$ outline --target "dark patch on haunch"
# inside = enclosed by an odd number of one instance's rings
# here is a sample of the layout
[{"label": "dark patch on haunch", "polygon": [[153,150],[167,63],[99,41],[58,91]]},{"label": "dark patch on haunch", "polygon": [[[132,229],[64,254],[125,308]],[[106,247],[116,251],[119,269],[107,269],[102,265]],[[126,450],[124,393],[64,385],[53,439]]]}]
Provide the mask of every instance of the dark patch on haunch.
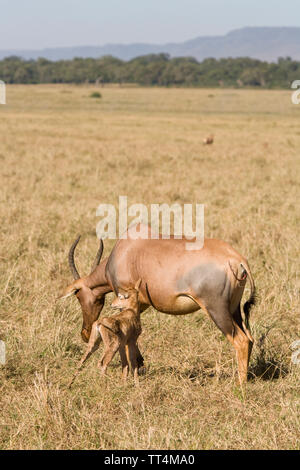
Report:
[{"label": "dark patch on haunch", "polygon": [[177,288],[183,293],[187,291],[198,298],[205,298],[208,304],[217,297],[223,297],[227,299],[229,298],[230,290],[230,282],[225,271],[221,270],[219,267],[212,263],[207,263],[196,266],[186,273],[177,281]]},{"label": "dark patch on haunch", "polygon": [[213,263],[207,263],[205,264],[199,265],[190,270],[179,282],[180,287],[190,290],[192,294],[196,296],[196,298],[201,299],[211,317],[220,330],[226,335],[233,333],[233,327],[232,318],[228,309],[231,288],[230,281],[225,271]]}]

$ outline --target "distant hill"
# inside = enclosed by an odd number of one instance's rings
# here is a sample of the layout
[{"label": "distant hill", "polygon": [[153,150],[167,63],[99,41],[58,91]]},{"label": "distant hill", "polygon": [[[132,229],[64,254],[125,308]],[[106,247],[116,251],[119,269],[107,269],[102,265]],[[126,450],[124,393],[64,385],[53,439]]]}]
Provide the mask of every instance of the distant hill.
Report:
[{"label": "distant hill", "polygon": [[5,57],[15,55],[27,59],[35,59],[42,57],[51,60],[72,59],[75,57],[90,58],[97,58],[106,55],[110,55],[125,60],[152,53],[157,54],[162,52],[167,53],[172,57],[193,57],[200,61],[208,57],[220,58],[231,57],[249,57],[270,62],[275,61],[280,57],[290,56],[295,60],[300,60],[300,27],[247,27],[232,31],[223,36],[212,36],[200,37],[181,43],[171,43],[159,45],[138,43],[125,45],[117,44],[108,44],[101,46],[84,46],[35,50],[0,50],[0,61]]}]

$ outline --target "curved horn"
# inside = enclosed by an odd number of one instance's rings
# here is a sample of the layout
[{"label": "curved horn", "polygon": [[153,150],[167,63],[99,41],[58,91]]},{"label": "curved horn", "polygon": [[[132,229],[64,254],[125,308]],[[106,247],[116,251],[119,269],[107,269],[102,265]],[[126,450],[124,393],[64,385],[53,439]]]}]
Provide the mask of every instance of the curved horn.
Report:
[{"label": "curved horn", "polygon": [[93,272],[99,264],[100,262],[103,251],[103,242],[101,238],[100,240],[100,245],[95,259],[93,265],[91,269],[91,272]]},{"label": "curved horn", "polygon": [[74,278],[76,280],[80,278],[80,276],[75,265],[74,256],[74,252],[77,245],[79,241],[81,236],[79,235],[78,237],[72,245],[69,251],[68,259],[69,261],[69,265]]}]

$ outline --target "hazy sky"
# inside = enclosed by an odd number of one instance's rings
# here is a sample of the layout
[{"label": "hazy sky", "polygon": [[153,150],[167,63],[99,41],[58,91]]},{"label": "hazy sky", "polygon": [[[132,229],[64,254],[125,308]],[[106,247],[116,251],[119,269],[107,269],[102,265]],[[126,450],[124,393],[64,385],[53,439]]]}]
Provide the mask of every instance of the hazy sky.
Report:
[{"label": "hazy sky", "polygon": [[0,0],[0,49],[38,49],[49,47],[84,45],[101,45],[107,43],[119,43],[142,42],[152,43],[179,42],[203,35],[222,35],[233,29],[249,26],[300,26],[300,0],[106,0]]}]

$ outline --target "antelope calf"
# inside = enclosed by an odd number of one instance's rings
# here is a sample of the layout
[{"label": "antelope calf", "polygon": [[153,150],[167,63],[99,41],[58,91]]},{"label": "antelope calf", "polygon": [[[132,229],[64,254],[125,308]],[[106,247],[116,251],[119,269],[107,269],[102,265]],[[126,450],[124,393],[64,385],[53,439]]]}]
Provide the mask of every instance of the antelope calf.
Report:
[{"label": "antelope calf", "polygon": [[102,339],[104,346],[104,351],[99,363],[99,367],[102,375],[104,375],[109,364],[111,362],[117,351],[119,351],[121,360],[123,381],[127,380],[129,365],[130,364],[136,386],[138,383],[138,373],[137,340],[142,331],[140,317],[140,307],[138,298],[141,279],[139,279],[134,288],[130,288],[119,293],[117,297],[112,303],[112,307],[122,310],[119,314],[109,317],[103,317],[93,323],[90,337],[86,353],[84,354],[74,375],[69,385],[70,388],[82,366],[92,353],[97,350]]}]

